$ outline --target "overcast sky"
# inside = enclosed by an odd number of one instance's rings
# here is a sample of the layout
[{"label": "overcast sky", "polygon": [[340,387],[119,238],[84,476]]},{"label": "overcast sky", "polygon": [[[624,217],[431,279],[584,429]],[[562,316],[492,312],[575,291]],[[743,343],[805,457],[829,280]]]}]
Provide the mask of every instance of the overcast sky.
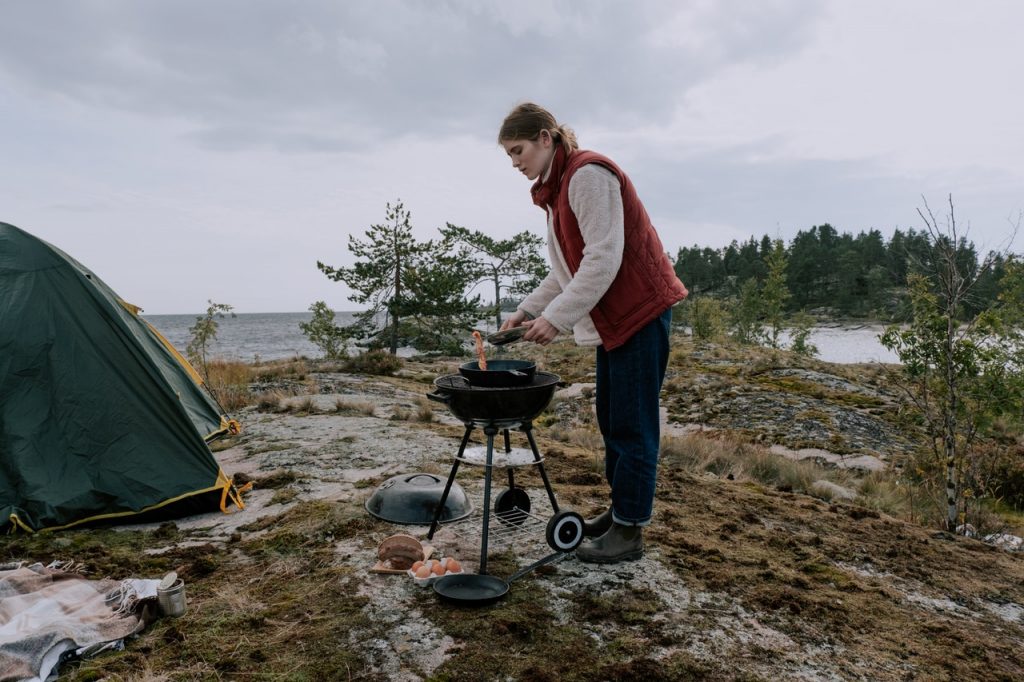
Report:
[{"label": "overcast sky", "polygon": [[799,230],[827,222],[843,232],[923,228],[916,211],[924,196],[940,217],[952,193],[958,220],[981,250],[1003,247],[1024,206],[1024,52],[1020,49],[1024,2],[936,0],[534,1],[151,0],[21,1],[0,4],[0,218],[51,242],[95,271],[124,298],[152,313],[201,313],[208,299],[233,305],[238,312],[302,311],[318,299],[338,310],[353,310],[346,288],[323,277],[314,264],[351,265],[347,239],[384,220],[386,202],[404,201],[419,239],[433,238],[447,221],[504,238],[525,229],[544,235],[544,215],[530,203],[528,181],[515,172],[494,138],[504,114],[521,101],[538,101],[576,131],[582,146],[610,155],[630,174],[670,253],[694,244],[717,247],[766,234],[789,241]]}]

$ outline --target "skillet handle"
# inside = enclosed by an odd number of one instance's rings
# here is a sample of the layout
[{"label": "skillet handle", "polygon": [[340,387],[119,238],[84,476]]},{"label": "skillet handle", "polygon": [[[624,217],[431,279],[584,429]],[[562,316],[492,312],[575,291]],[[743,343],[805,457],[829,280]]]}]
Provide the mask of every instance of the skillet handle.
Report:
[{"label": "skillet handle", "polygon": [[426,397],[431,400],[448,405],[451,401],[452,394],[448,393],[436,392],[426,393]]}]

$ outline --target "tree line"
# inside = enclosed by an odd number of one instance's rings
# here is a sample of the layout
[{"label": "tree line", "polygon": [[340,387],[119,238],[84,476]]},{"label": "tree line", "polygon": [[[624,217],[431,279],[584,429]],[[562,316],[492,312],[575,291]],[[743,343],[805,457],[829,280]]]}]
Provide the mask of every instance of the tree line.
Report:
[{"label": "tree line", "polygon": [[[692,293],[678,318],[699,339],[731,338],[740,342],[779,347],[782,329],[789,328],[790,350],[813,355],[817,350],[807,341],[815,320],[807,311],[837,317],[861,317],[893,322],[911,321],[915,310],[908,282],[918,274],[936,286],[940,285],[931,263],[937,245],[951,252],[959,270],[975,284],[956,310],[961,320],[968,320],[997,304],[1010,255],[993,251],[980,259],[975,245],[966,238],[922,230],[896,230],[887,241],[878,230],[842,234],[827,223],[799,231],[789,243],[763,236],[717,249],[698,245],[678,249],[674,269]],[[413,235],[410,212],[400,200],[387,204],[385,222],[369,226],[362,238],[351,233],[347,248],[357,261],[350,267],[335,267],[318,260],[317,267],[331,280],[345,283],[353,292],[350,300],[364,308],[350,325],[338,326],[333,311],[321,300],[311,305],[313,320],[300,326],[307,337],[330,357],[339,357],[350,343],[396,352],[399,347],[412,346],[422,351],[461,352],[468,333],[480,320],[491,316],[500,327],[502,310],[510,309],[547,274],[542,239],[526,230],[502,241],[483,232],[447,223],[433,240],[419,241]]]},{"label": "tree line", "polygon": [[[802,230],[784,247],[782,256],[786,263],[785,283],[790,293],[783,306],[784,313],[820,309],[836,316],[870,318],[886,321],[907,321],[912,316],[912,305],[907,287],[908,276],[918,274],[934,277],[920,266],[928,262],[937,240],[951,240],[949,235],[934,235],[925,230],[896,230],[887,241],[876,229],[856,234],[840,233],[828,223]],[[752,280],[763,286],[769,276],[769,262],[777,242],[766,235],[759,240],[753,237],[742,243],[735,240],[726,247],[717,249],[698,246],[679,248],[675,261],[676,272],[693,294],[725,298],[739,298],[745,283]],[[992,253],[980,257],[973,243],[959,235],[949,246],[963,274],[978,280],[961,307],[960,314],[970,318],[997,303],[1006,264],[1006,254]]]}]

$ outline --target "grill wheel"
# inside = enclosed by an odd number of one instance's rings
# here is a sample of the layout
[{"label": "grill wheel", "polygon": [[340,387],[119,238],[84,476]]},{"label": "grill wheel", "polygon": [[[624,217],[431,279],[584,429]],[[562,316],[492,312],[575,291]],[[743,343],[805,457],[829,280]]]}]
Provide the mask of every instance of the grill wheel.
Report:
[{"label": "grill wheel", "polygon": [[565,510],[554,515],[548,522],[546,529],[546,541],[552,549],[561,552],[570,552],[577,548],[584,538],[584,519],[578,512]]}]

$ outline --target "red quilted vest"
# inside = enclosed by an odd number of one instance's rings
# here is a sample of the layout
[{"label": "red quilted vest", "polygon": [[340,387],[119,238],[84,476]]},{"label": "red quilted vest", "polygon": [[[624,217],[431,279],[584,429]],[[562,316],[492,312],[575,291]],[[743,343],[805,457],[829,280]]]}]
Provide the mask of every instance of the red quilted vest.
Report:
[{"label": "red quilted vest", "polygon": [[[577,220],[570,207],[568,187],[573,174],[584,165],[594,163],[601,165],[616,175],[620,184],[624,213],[624,250],[620,268],[610,287],[590,314],[607,352],[627,342],[636,332],[661,314],[668,308],[686,297],[688,292],[677,276],[647,213],[627,175],[609,158],[591,151],[575,150],[564,159],[565,167],[557,181],[557,193],[553,206],[553,229],[570,272],[575,275],[582,259],[584,244]],[[553,172],[557,172],[560,164],[556,162]]]}]

